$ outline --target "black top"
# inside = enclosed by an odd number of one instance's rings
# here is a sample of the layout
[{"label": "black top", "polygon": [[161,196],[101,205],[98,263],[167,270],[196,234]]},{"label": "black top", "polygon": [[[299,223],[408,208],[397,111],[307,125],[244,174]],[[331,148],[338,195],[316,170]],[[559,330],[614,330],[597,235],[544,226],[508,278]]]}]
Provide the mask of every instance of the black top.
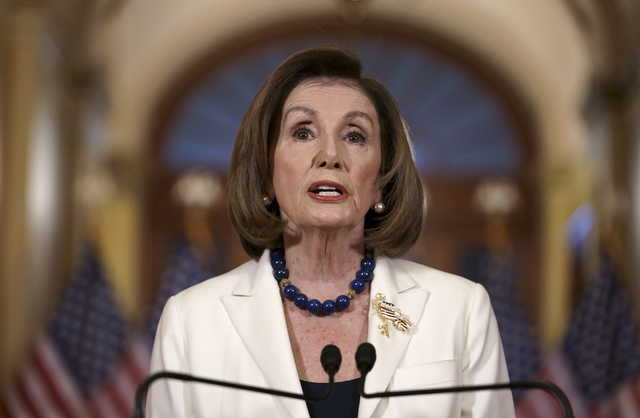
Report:
[{"label": "black top", "polygon": [[[333,395],[327,400],[312,402],[307,402],[307,406],[311,418],[323,418],[327,417],[334,418],[353,418],[357,417],[360,398],[359,391],[359,385],[360,379],[340,382],[335,383]],[[325,394],[329,383],[320,383],[301,381],[302,389],[305,396],[319,396]]]}]

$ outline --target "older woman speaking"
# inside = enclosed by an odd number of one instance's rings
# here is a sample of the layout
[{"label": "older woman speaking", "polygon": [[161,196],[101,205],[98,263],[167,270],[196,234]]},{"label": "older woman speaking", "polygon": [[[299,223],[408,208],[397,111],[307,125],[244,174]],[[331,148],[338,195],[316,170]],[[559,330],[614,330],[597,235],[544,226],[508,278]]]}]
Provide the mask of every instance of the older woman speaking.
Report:
[{"label": "older woman speaking", "polygon": [[[157,383],[151,390],[147,405],[151,417],[239,416],[344,417],[514,417],[511,392],[482,392],[381,399],[359,399],[354,355],[359,344],[368,340],[377,350],[378,360],[366,383],[367,392],[508,381],[508,376],[498,330],[487,293],[481,286],[453,275],[397,258],[413,244],[421,232],[424,200],[420,177],[413,161],[407,132],[393,98],[379,82],[361,76],[361,63],[349,53],[335,49],[310,49],[291,56],[276,69],[258,93],[244,117],[236,139],[228,183],[231,217],[245,249],[254,260],[184,291],[168,300],[161,318],[152,355],[152,371],[165,370],[180,371],[218,379],[307,394],[321,392],[327,378],[319,361],[321,349],[328,343],[340,347],[344,360],[336,378],[336,393],[327,401],[314,403],[216,387],[183,383]],[[389,321],[390,312],[397,320]]]}]

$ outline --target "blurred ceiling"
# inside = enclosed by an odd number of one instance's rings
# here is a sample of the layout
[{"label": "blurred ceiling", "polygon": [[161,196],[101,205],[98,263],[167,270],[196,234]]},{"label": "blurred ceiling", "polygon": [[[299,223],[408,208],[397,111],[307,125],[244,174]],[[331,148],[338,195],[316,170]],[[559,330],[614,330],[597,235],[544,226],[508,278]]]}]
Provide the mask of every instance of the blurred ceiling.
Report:
[{"label": "blurred ceiling", "polygon": [[[8,0],[2,5],[7,9],[28,6],[48,7],[52,11],[53,25],[63,40],[61,50],[68,64],[82,75],[98,73],[108,85],[114,110],[111,120],[117,129],[112,138],[115,148],[125,152],[142,152],[148,135],[148,121],[152,107],[195,60],[212,50],[263,28],[302,18],[308,19],[314,16],[334,17],[355,26],[366,25],[367,19],[382,20],[415,30],[418,37],[423,30],[434,33],[481,55],[528,100],[543,128],[550,131],[541,133],[542,140],[560,159],[584,152],[579,142],[580,134],[572,124],[577,115],[568,115],[564,109],[581,107],[592,83],[603,85],[620,95],[635,88],[640,59],[640,2],[633,0],[546,0],[510,2],[488,2],[436,0],[425,1],[411,0],[382,1],[322,0],[303,2],[292,0],[255,1],[249,4],[232,0],[192,0],[185,2],[170,0]],[[566,139],[559,145],[558,136]]]}]

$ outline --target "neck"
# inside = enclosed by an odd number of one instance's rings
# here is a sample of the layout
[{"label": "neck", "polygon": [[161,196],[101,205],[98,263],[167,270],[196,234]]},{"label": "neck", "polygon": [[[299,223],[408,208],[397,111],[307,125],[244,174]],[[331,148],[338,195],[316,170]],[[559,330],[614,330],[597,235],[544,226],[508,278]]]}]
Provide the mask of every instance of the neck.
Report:
[{"label": "neck", "polygon": [[285,251],[287,263],[293,282],[297,284],[325,284],[334,283],[341,288],[346,287],[360,266],[360,262],[364,254],[363,230],[346,232],[339,230],[329,231],[314,229],[300,231],[294,236],[285,233],[284,238]]}]

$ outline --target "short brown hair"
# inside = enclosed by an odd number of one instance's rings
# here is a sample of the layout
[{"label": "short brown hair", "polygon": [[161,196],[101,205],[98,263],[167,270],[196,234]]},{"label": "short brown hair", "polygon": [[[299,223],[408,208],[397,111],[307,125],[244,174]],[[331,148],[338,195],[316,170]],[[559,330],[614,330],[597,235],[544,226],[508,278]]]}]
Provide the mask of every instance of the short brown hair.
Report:
[{"label": "short brown hair", "polygon": [[414,244],[422,230],[424,201],[422,184],[412,156],[408,134],[394,99],[380,83],[370,78],[362,77],[360,60],[350,52],[333,48],[316,48],[301,51],[287,58],[268,78],[255,97],[243,118],[235,142],[228,180],[229,209],[231,220],[240,237],[243,247],[250,256],[258,258],[265,248],[274,248],[282,246],[283,224],[276,201],[266,207],[262,198],[272,190],[273,156],[279,133],[283,106],[290,92],[305,80],[321,78],[347,81],[363,92],[374,104],[379,118],[382,160],[378,184],[387,210],[380,216],[370,210],[365,217],[365,246],[379,255],[396,256],[405,252]]}]

